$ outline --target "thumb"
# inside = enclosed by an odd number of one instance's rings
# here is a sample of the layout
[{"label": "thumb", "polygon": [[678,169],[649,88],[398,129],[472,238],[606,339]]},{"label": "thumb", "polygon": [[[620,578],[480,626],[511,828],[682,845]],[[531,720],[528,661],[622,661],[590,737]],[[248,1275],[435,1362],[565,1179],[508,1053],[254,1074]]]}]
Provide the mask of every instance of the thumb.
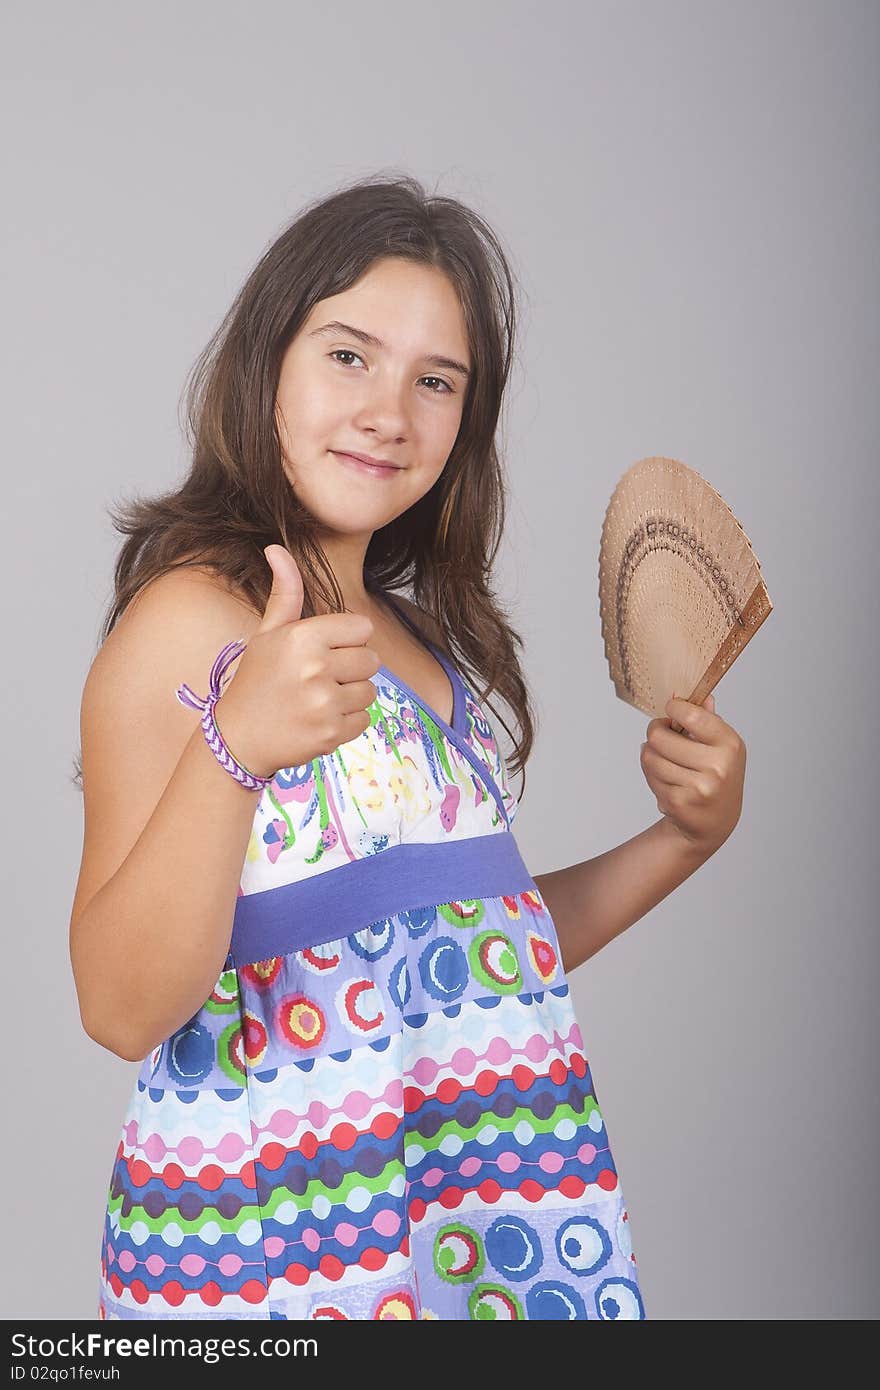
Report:
[{"label": "thumb", "polygon": [[715,711],[715,700],[714,696],[711,692],[703,702],[703,706],[709,709],[713,714]]},{"label": "thumb", "polygon": [[272,570],[273,581],[261,624],[260,631],[268,631],[297,620],[301,617],[304,594],[302,578],[295,559],[283,545],[273,544],[264,548],[264,554]]}]

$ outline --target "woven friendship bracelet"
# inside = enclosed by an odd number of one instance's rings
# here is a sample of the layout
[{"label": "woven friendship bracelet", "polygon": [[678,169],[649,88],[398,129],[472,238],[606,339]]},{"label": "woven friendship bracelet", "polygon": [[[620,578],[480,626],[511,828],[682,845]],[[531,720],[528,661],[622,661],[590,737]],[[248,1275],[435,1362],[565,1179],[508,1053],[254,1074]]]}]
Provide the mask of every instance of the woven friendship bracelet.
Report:
[{"label": "woven friendship bracelet", "polygon": [[208,695],[204,697],[195,694],[187,684],[182,684],[175,693],[181,704],[191,708],[203,710],[201,725],[208,746],[220,764],[240,785],[249,790],[262,791],[272,779],[254,774],[237,761],[222,738],[214,716],[214,708],[225,686],[224,678],[229,668],[245,649],[247,644],[246,639],[237,639],[223,647],[216,657],[211,670]]}]

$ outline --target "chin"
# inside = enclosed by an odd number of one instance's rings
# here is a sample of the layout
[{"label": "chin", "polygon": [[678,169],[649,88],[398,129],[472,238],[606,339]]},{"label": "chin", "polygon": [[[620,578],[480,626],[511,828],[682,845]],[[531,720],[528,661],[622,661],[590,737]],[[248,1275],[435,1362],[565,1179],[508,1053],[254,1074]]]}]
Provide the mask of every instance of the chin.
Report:
[{"label": "chin", "polygon": [[372,533],[386,525],[401,513],[395,512],[390,514],[386,512],[371,514],[365,507],[354,514],[349,513],[344,516],[318,510],[312,510],[321,528],[331,534],[350,536],[362,535],[366,532]]}]

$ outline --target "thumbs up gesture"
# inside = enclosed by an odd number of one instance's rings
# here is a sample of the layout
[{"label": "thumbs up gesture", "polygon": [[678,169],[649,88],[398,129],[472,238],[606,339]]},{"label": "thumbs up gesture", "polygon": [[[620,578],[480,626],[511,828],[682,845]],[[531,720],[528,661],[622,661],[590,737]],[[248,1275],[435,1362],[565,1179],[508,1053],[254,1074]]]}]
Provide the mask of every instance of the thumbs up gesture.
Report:
[{"label": "thumbs up gesture", "polygon": [[302,619],[303,580],[293,555],[281,544],[271,544],[264,550],[274,578],[261,622],[238,661],[235,674],[217,702],[214,713],[223,738],[247,768],[259,776],[272,777],[280,768],[306,764],[356,737],[371,725],[370,708],[378,693],[372,679],[382,665],[377,654],[366,645],[373,633],[373,622],[365,615],[350,613],[323,614]]}]

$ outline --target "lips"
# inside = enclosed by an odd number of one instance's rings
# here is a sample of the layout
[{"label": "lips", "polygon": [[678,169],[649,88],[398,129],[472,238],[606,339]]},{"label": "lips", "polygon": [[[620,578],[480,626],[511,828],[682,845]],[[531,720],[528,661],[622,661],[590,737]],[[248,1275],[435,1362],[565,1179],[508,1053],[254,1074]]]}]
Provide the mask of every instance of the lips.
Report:
[{"label": "lips", "polygon": [[364,460],[356,456],[336,451],[331,451],[342,463],[351,469],[378,478],[388,478],[400,471],[399,467],[375,464]]},{"label": "lips", "polygon": [[348,456],[366,463],[372,464],[377,466],[394,467],[398,467],[393,460],[383,459],[377,456],[373,456],[361,451],[352,451],[338,451]]}]

